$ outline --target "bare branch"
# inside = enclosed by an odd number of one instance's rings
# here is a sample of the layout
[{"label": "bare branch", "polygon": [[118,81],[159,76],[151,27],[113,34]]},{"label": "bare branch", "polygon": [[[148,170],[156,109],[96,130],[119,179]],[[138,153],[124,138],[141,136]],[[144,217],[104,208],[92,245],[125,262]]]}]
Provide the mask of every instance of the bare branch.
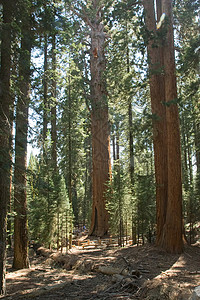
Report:
[{"label": "bare branch", "polygon": [[103,6],[102,4],[98,9],[96,14],[98,18],[101,18],[101,15],[98,15],[101,13]]},{"label": "bare branch", "polygon": [[[82,7],[82,11],[80,11],[80,10],[76,8],[76,9],[72,6],[71,5],[70,10],[80,18],[87,24],[92,28],[93,28],[93,26],[87,14],[83,8]],[[83,11],[83,15],[82,13]]]}]

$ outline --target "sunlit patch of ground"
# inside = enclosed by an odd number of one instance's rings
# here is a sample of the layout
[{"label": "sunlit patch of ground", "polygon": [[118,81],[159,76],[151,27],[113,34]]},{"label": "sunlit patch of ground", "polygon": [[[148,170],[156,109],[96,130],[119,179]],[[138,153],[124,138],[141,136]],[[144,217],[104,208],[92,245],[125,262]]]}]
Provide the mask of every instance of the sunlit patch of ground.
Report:
[{"label": "sunlit patch of ground", "polygon": [[[51,258],[44,258],[40,256],[33,256],[31,259],[31,268],[17,271],[12,271],[11,266],[12,259],[9,260],[7,275],[7,296],[2,298],[16,300],[21,298],[26,299],[51,299],[55,300],[62,299],[86,299],[136,299],[161,300],[167,299],[188,300],[194,288],[200,284],[200,249],[199,245],[191,247],[187,246],[184,253],[180,255],[174,255],[168,254],[151,245],[133,246],[121,248],[87,249],[80,249],[76,246],[67,254],[76,256],[72,270],[66,270],[55,264]],[[140,278],[137,282],[138,289],[124,293],[119,290],[119,286],[113,284],[112,277],[95,271],[100,266],[123,267],[127,261],[134,270],[142,270]]]},{"label": "sunlit patch of ground", "polygon": [[147,299],[152,300],[172,299],[188,300],[193,292],[194,288],[200,284],[200,248],[196,247],[186,247],[185,252],[179,256],[169,269],[162,271],[156,276],[150,280],[145,283],[142,295],[143,299]]}]

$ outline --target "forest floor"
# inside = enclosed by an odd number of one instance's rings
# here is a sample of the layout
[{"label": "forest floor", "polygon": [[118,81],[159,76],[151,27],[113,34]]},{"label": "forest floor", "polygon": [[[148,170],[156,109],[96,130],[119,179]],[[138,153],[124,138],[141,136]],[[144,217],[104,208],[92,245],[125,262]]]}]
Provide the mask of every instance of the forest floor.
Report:
[{"label": "forest floor", "polygon": [[171,299],[188,300],[196,286],[200,285],[200,242],[192,246],[186,246],[183,254],[177,255],[168,254],[152,245],[148,244],[143,246],[127,246],[122,248],[110,246],[96,248],[88,247],[73,247],[66,255],[57,253],[45,255],[47,256],[35,255],[30,256],[30,261],[31,265],[30,269],[26,269],[15,271],[11,269],[12,256],[8,257],[7,274],[7,295],[0,299],[11,299],[15,300],[20,299],[50,299],[55,300],[62,299],[66,300],[91,299],[143,299],[154,300]]}]

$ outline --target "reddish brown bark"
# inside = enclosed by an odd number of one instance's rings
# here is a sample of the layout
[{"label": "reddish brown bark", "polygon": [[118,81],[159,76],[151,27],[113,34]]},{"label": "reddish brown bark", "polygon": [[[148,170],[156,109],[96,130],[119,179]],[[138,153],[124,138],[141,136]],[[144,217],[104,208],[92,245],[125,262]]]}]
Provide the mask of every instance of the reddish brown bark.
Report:
[{"label": "reddish brown bark", "polygon": [[92,142],[92,192],[93,196],[92,213],[91,225],[89,233],[91,235],[102,236],[108,234],[108,213],[106,209],[106,197],[107,185],[111,176],[110,144],[110,133],[108,113],[107,93],[106,89],[105,70],[105,66],[106,62],[104,52],[106,35],[104,31],[104,26],[101,20],[101,5],[100,0],[93,0],[90,7],[91,9],[91,14],[87,14],[84,9],[81,11],[72,7],[71,8],[74,13],[79,17],[83,19],[86,24],[90,27],[91,31],[90,33],[91,37],[90,62],[91,84],[90,82],[91,90],[91,120]]},{"label": "reddish brown bark", "polygon": [[[156,184],[157,223],[157,244],[169,252],[175,253],[182,252],[183,248],[182,223],[182,194],[181,169],[180,134],[178,108],[176,103],[177,97],[177,93],[175,69],[174,47],[172,17],[172,5],[171,0],[156,0],[158,22],[162,13],[164,13],[166,17],[163,24],[159,30],[163,39],[155,46],[155,42],[156,31],[155,22],[154,1],[143,0],[144,6],[146,13],[146,23],[149,37],[148,44],[148,52],[149,58],[151,102],[152,112],[156,117],[153,123],[154,135],[154,152],[155,162]],[[167,33],[162,32],[163,27],[167,29]],[[164,70],[164,76],[161,74]]]},{"label": "reddish brown bark", "polygon": [[[155,48],[156,24],[154,6],[154,0],[144,0],[145,16],[145,21],[149,37],[147,48],[148,50],[149,69],[150,77],[149,79],[150,83],[151,106],[153,117],[153,134],[154,156],[155,169],[156,185],[156,201],[157,223],[157,244],[159,245],[162,238],[162,234],[165,221],[167,205],[167,142],[166,138],[167,134],[166,123],[166,109],[164,105],[165,98],[164,91],[164,77],[162,72],[163,64],[161,40]],[[158,18],[160,14],[158,10]]]},{"label": "reddish brown bark", "polygon": [[167,131],[168,160],[168,198],[166,219],[163,236],[162,246],[169,252],[178,253],[183,251],[183,240],[182,207],[182,190],[181,167],[180,133],[179,118],[178,107],[176,103],[177,97],[177,92],[175,68],[174,43],[172,8],[172,0],[162,0],[162,12],[166,14],[167,31],[165,43],[163,49],[165,80],[165,99],[168,104],[166,109]]},{"label": "reddish brown bark", "polygon": [[[14,183],[15,184],[14,191],[14,210],[16,214],[14,221],[14,253],[13,268],[20,269],[29,267],[28,250],[27,208],[26,181],[26,173],[27,163],[26,159],[27,151],[28,117],[28,111],[30,95],[30,68],[31,46],[31,32],[30,15],[26,6],[24,13],[22,13],[23,24],[22,29],[22,34],[19,65],[19,87],[20,93],[18,96],[16,118],[15,152],[15,160]],[[24,8],[21,7],[23,12]]]},{"label": "reddish brown bark", "polygon": [[107,188],[106,184],[108,184],[110,177],[110,153],[109,148],[110,144],[109,139],[109,133],[108,126],[103,122],[108,116],[106,112],[101,112],[101,117],[105,117],[103,120],[96,116],[94,112],[92,114],[92,134],[93,164],[93,185],[92,183],[93,191],[92,219],[91,224],[90,235],[102,236],[108,234],[108,213],[105,207],[106,195]]},{"label": "reddish brown bark", "polygon": [[[90,62],[91,76],[91,88],[92,110],[91,114],[92,128],[92,149],[93,171],[93,181],[92,185],[93,189],[93,195],[92,218],[91,222],[90,235],[102,236],[108,234],[108,214],[105,203],[106,201],[106,197],[107,185],[110,179],[111,170],[110,153],[110,132],[108,116],[108,109],[106,87],[104,75],[105,67],[105,58],[104,54],[105,40],[104,25],[99,22],[100,18],[100,13],[98,12],[95,19],[91,24],[91,58]],[[93,5],[95,10],[95,3],[99,1],[94,1]]]},{"label": "reddish brown bark", "polygon": [[6,283],[5,279],[6,267],[6,247],[7,213],[8,206],[10,199],[10,173],[11,167],[10,146],[9,139],[11,135],[10,114],[10,109],[12,105],[12,98],[10,94],[10,79],[11,57],[11,27],[12,15],[13,1],[2,1],[3,7],[3,20],[1,42],[1,58],[0,81],[0,295],[5,294],[6,290]]}]

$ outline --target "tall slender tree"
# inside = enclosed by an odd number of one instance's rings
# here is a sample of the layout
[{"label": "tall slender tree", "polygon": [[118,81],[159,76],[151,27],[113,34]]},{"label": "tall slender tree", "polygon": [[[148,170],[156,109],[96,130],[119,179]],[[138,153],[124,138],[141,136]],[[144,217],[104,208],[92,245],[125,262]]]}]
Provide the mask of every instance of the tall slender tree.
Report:
[{"label": "tall slender tree", "polygon": [[48,116],[48,74],[47,76],[48,70],[48,37],[47,33],[45,33],[44,38],[44,67],[43,86],[43,138],[42,136],[43,144],[43,155],[45,159],[45,153],[46,151],[45,146],[45,142],[47,138],[47,134]]},{"label": "tall slender tree", "polygon": [[19,63],[19,92],[17,101],[16,122],[15,149],[15,160],[14,183],[15,184],[14,191],[14,210],[16,214],[14,221],[14,254],[13,267],[16,269],[20,269],[29,267],[28,250],[28,240],[27,217],[27,198],[26,189],[27,147],[28,121],[28,112],[30,96],[30,66],[32,42],[31,23],[31,1],[26,1],[26,5],[24,5],[23,1],[19,3],[19,10],[22,18],[21,39],[21,43]]},{"label": "tall slender tree", "polygon": [[57,112],[56,85],[57,84],[56,79],[56,36],[57,35],[53,34],[52,39],[52,67],[53,75],[51,93],[51,131],[52,151],[52,159],[54,166],[54,170],[56,173],[57,169],[57,133],[56,124],[57,116]]},{"label": "tall slender tree", "polygon": [[10,90],[11,60],[11,26],[13,11],[13,1],[9,2],[5,0],[0,2],[3,4],[3,21],[1,43],[1,58],[0,81],[0,191],[1,189],[0,196],[0,295],[5,294],[6,290],[5,278],[6,266],[5,268],[6,258],[6,246],[7,214],[7,210],[10,199],[10,179],[11,159],[9,145],[9,139],[11,135],[10,114],[10,109],[12,105],[12,99]]}]

